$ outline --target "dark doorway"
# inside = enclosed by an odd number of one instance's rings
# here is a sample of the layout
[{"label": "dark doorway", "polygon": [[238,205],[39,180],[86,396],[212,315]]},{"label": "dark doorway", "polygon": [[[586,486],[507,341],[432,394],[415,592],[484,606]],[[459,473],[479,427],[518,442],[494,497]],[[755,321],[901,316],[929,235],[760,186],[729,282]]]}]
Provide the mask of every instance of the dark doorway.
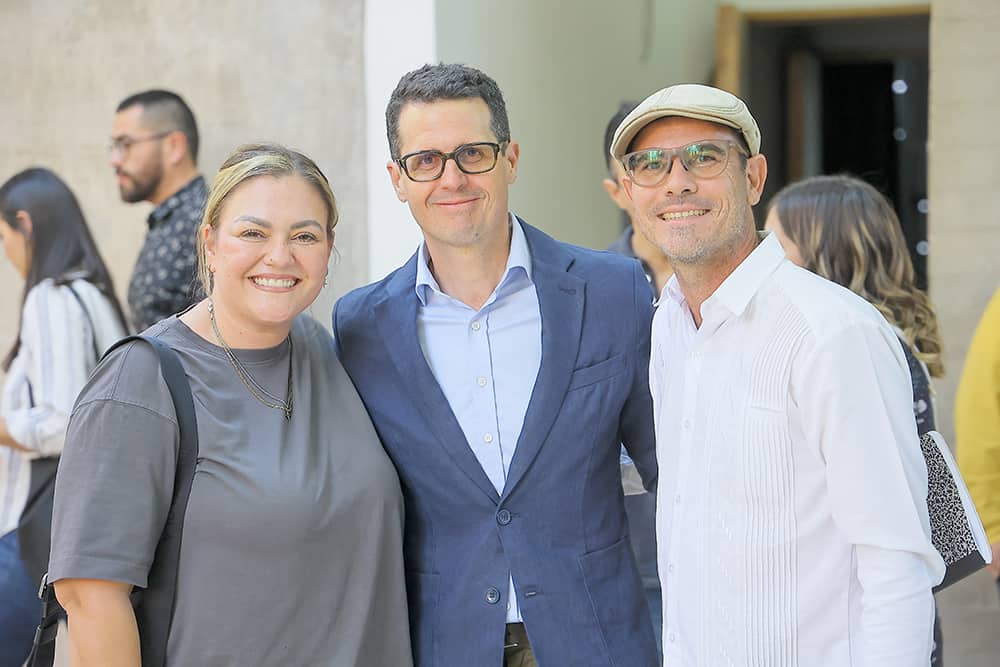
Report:
[{"label": "dark doorway", "polygon": [[769,173],[764,202],[788,182],[823,173],[850,173],[868,181],[893,201],[911,252],[919,286],[926,290],[927,141],[929,13],[903,16],[821,17],[746,16],[746,50],[742,60],[740,93],[754,111],[764,137],[763,150],[768,157]]},{"label": "dark doorway", "polygon": [[927,69],[917,62],[902,59],[896,62],[880,62],[825,65],[822,70],[822,109],[823,173],[852,173],[875,186],[892,200],[910,249],[919,288],[926,290],[927,229],[926,220]]}]

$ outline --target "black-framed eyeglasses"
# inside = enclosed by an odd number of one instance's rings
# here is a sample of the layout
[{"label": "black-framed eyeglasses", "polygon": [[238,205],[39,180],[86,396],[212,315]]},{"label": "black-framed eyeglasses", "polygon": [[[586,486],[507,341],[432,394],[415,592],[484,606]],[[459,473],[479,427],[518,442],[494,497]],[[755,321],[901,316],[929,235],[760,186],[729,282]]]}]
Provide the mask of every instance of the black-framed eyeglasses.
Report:
[{"label": "black-framed eyeglasses", "polygon": [[720,175],[725,169],[733,152],[748,158],[744,149],[738,144],[729,141],[707,140],[694,142],[678,148],[663,148],[655,147],[629,153],[622,158],[622,165],[629,178],[637,185],[644,187],[654,187],[660,185],[671,171],[675,158],[679,158],[684,169],[697,178],[710,178]]},{"label": "black-framed eyeglasses", "polygon": [[114,154],[119,153],[123,155],[128,153],[131,147],[136,144],[161,139],[176,131],[176,129],[172,129],[145,137],[137,138],[125,136],[114,138],[110,141],[108,148],[110,154]]},{"label": "black-framed eyeglasses", "polygon": [[481,142],[463,144],[450,153],[433,150],[419,151],[405,155],[395,160],[411,181],[422,182],[432,181],[442,177],[447,160],[452,159],[464,174],[479,174],[491,171],[496,165],[499,154],[508,141],[504,139],[501,143]]}]

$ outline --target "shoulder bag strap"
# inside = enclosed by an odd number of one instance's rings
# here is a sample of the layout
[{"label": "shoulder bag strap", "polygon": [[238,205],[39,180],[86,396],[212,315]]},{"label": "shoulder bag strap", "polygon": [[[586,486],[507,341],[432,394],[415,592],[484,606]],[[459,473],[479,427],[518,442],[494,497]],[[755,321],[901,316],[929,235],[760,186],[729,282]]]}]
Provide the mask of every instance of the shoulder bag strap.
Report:
[{"label": "shoulder bag strap", "polygon": [[[196,467],[198,454],[197,422],[189,382],[177,354],[167,345],[156,338],[134,335],[120,340],[107,350],[105,357],[120,346],[134,340],[144,341],[153,347],[159,358],[161,373],[168,387],[174,406],[179,428],[179,447],[170,509],[155,552],[148,579],[148,587],[136,596],[135,611],[140,633],[141,652],[143,665],[149,667],[161,667],[165,664],[167,644],[176,596],[176,581],[184,517]],[[31,653],[25,667],[52,667],[54,660],[54,644],[59,622],[64,612],[55,597],[52,584],[47,583],[47,575],[42,580],[39,596],[42,601],[42,619],[36,632]]]},{"label": "shoulder bag strap", "polygon": [[65,285],[77,302],[81,309],[88,323],[90,329],[93,353],[94,353],[94,361],[95,365],[101,358],[101,356],[97,340],[97,332],[92,318],[88,310],[78,292],[73,288],[71,283],[67,282]]}]

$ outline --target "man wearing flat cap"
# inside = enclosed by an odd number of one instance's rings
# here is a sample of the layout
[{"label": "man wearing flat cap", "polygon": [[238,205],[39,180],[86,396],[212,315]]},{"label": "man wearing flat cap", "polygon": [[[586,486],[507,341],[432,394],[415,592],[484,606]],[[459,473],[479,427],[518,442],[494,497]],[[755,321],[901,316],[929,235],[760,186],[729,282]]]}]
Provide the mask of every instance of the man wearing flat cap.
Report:
[{"label": "man wearing flat cap", "polygon": [[915,430],[908,365],[894,331],[873,307],[852,293],[788,262],[776,237],[757,234],[752,208],[760,199],[767,172],[758,126],[743,101],[720,89],[690,84],[668,87],[649,96],[621,122],[611,145],[611,155],[622,163],[640,231],[667,255],[675,272],[662,292],[653,324],[650,372],[660,470],[657,525],[659,570],[664,592],[664,658],[667,665],[771,665],[817,667],[928,665],[932,645],[933,589],[945,569],[931,542],[926,505],[927,473]]}]

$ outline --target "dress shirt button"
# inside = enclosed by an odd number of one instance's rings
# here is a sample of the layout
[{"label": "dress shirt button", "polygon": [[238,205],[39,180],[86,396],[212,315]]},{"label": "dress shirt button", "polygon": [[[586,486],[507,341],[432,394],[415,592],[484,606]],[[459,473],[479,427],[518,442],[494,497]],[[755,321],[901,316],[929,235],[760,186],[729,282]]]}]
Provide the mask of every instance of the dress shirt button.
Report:
[{"label": "dress shirt button", "polygon": [[484,435],[483,439],[485,443],[490,443],[494,440],[492,434],[488,433]]},{"label": "dress shirt button", "polygon": [[511,521],[512,516],[508,509],[502,509],[498,511],[496,516],[497,522],[501,525],[508,525]]},{"label": "dress shirt button", "polygon": [[474,332],[475,331],[479,331],[481,327],[481,323],[478,321],[474,321],[471,326]]},{"label": "dress shirt button", "polygon": [[486,602],[492,605],[494,605],[498,603],[500,599],[500,592],[496,587],[491,587],[486,590],[485,597]]},{"label": "dress shirt button", "polygon": [[676,504],[680,504],[681,502],[681,493],[680,495],[679,493],[674,496],[674,503]]},{"label": "dress shirt button", "polygon": [[667,572],[672,574],[675,570],[675,568],[674,564],[670,563],[672,564],[668,564],[668,568],[666,569],[669,571]]},{"label": "dress shirt button", "polygon": [[685,419],[682,423],[684,430],[690,430],[691,426],[691,423],[689,419]]},{"label": "dress shirt button", "polygon": [[676,635],[673,633],[669,633],[668,637],[668,641],[672,643],[676,642]]},{"label": "dress shirt button", "polygon": [[481,387],[485,387],[487,384],[487,378],[480,376],[477,380],[477,384]]}]

